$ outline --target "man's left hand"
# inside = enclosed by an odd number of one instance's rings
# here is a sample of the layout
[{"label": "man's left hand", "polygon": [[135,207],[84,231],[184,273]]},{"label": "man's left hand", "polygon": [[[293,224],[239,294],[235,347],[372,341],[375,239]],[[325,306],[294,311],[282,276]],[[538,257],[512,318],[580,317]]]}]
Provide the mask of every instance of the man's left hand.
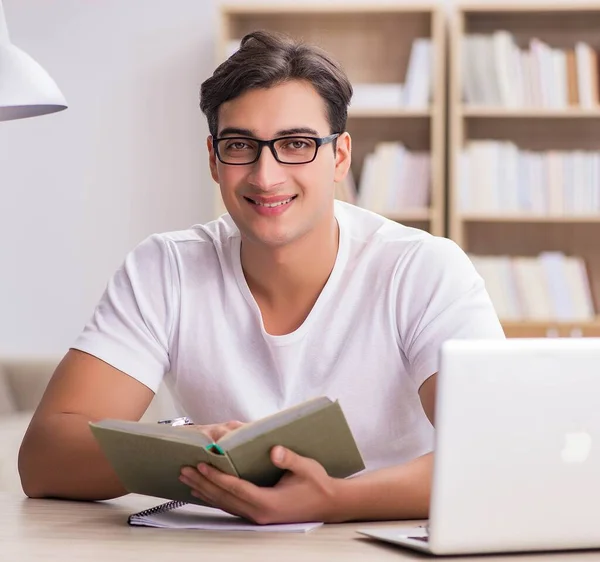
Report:
[{"label": "man's left hand", "polygon": [[274,465],[286,471],[278,483],[272,488],[260,487],[237,477],[225,474],[211,466],[202,463],[195,467],[184,467],[181,472],[180,481],[191,488],[191,494],[210,505],[262,525],[267,524],[317,521],[330,522],[335,521],[340,497],[340,489],[345,480],[331,478],[319,462],[301,456],[278,445],[271,450],[271,460]]}]

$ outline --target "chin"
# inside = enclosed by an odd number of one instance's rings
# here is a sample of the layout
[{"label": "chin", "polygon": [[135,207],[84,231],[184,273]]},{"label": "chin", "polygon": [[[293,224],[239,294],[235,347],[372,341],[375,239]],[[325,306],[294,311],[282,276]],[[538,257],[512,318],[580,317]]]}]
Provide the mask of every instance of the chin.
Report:
[{"label": "chin", "polygon": [[250,229],[243,232],[243,237],[255,243],[265,247],[278,248],[288,245],[298,237],[289,232],[270,233],[258,232]]}]

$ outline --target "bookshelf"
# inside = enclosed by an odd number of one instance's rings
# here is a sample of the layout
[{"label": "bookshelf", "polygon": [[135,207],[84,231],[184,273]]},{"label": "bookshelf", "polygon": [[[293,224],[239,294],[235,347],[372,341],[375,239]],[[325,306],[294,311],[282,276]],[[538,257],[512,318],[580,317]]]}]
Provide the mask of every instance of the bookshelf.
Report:
[{"label": "bookshelf", "polygon": [[[599,100],[600,4],[565,0],[561,3],[515,5],[462,3],[457,6],[450,18],[448,177],[448,235],[472,256],[536,257],[546,251],[583,258],[589,283],[592,311],[578,320],[547,318],[501,318],[508,337],[568,336],[600,336],[600,166],[600,105]],[[542,292],[544,279],[530,275],[529,292]]]},{"label": "bookshelf", "polygon": [[600,337],[600,319],[588,322],[560,322],[544,321],[540,322],[530,321],[503,321],[503,328],[509,337]]},{"label": "bookshelf", "polygon": [[[384,210],[374,209],[394,220],[441,235],[445,234],[445,117],[446,98],[445,51],[446,31],[444,10],[437,5],[422,3],[395,5],[380,5],[368,2],[346,5],[309,4],[283,5],[249,3],[221,5],[219,37],[217,44],[217,63],[222,62],[246,33],[259,29],[279,31],[321,46],[341,62],[355,89],[347,126],[353,142],[352,175],[355,186],[360,188],[365,160],[380,143],[401,143],[412,159],[413,152],[426,153],[428,161],[417,169],[429,175],[426,200],[424,204],[401,205],[398,198]],[[430,76],[429,99],[405,103],[414,41],[418,39],[430,40],[431,65]],[[388,103],[395,87],[403,87],[397,103]],[[225,212],[217,189],[215,215]],[[368,103],[372,96],[382,95],[386,103]],[[411,185],[410,181],[399,181],[400,185]],[[382,93],[377,88],[389,88]]]}]

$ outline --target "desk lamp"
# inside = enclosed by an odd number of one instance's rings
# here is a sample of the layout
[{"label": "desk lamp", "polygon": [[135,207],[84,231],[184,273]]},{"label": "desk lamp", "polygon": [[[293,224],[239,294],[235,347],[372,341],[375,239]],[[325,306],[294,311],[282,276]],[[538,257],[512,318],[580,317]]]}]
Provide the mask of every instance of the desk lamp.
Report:
[{"label": "desk lamp", "polygon": [[10,42],[2,1],[0,0],[0,121],[10,120],[31,117],[57,112],[67,108],[66,101],[56,84],[46,71],[31,57]]}]

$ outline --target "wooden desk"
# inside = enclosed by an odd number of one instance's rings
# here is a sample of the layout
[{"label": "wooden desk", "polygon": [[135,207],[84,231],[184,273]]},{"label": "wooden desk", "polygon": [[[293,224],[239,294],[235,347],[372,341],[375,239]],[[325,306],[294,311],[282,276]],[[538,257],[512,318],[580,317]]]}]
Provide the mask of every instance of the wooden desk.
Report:
[{"label": "wooden desk", "polygon": [[[370,562],[409,560],[429,560],[427,556],[364,538],[354,532],[358,528],[377,525],[400,526],[413,526],[421,522],[379,523],[327,525],[307,533],[212,532],[192,530],[178,531],[174,530],[130,527],[126,522],[128,514],[157,505],[157,500],[139,496],[130,496],[106,502],[90,503],[49,500],[30,500],[18,494],[0,493],[0,558],[3,562],[60,561],[146,562],[227,561],[260,562],[275,561],[290,562],[351,561]],[[549,558],[553,560],[600,560],[600,551],[589,552],[500,556],[485,556],[484,561],[504,560],[541,561]],[[470,562],[479,557],[465,557]],[[453,562],[462,559],[453,557]]]}]

